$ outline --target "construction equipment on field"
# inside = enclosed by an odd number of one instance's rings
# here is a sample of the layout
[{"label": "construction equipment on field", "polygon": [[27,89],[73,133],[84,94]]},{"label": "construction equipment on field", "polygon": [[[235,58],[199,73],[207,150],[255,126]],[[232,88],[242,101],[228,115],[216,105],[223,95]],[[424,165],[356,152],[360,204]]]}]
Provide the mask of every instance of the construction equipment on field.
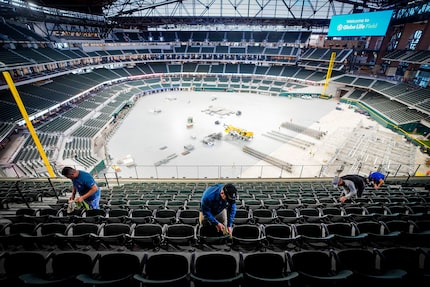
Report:
[{"label": "construction equipment on field", "polygon": [[253,138],[254,134],[253,132],[249,131],[239,128],[235,127],[231,125],[225,125],[225,129],[224,131],[233,137],[236,138],[244,140],[250,140]]},{"label": "construction equipment on field", "polygon": [[187,123],[186,127],[188,128],[192,128],[194,123],[193,119],[194,118],[190,116],[190,117],[187,118]]}]

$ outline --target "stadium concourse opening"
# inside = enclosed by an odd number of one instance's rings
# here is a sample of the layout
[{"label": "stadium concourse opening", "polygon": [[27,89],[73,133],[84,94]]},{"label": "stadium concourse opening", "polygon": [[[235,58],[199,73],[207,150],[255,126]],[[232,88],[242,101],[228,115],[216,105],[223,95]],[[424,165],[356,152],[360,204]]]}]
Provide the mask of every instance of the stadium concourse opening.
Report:
[{"label": "stadium concourse opening", "polygon": [[[402,167],[399,176],[412,172],[410,164],[424,163],[425,158],[417,147],[405,141],[403,137],[385,128],[368,116],[356,112],[354,108],[335,99],[327,100],[309,97],[276,97],[245,93],[203,92],[187,92],[172,91],[147,95],[140,98],[105,142],[102,137],[95,139],[100,152],[109,159],[108,168],[105,172],[108,177],[131,178],[260,178],[295,177],[330,177],[339,172],[367,174],[385,164]],[[254,133],[252,138],[234,137],[225,130],[228,124]],[[193,117],[193,127],[187,125],[189,117]],[[216,139],[207,140],[212,135],[219,135]]]}]

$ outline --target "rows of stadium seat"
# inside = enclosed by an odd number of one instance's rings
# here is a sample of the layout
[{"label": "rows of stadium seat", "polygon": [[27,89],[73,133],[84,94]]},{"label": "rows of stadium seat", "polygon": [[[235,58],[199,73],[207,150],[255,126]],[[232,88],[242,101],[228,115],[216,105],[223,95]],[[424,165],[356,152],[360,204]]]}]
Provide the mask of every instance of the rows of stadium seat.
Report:
[{"label": "rows of stadium seat", "polygon": [[430,258],[427,250],[412,248],[388,248],[371,250],[355,248],[335,251],[329,251],[263,252],[235,253],[222,251],[212,252],[144,252],[140,253],[118,252],[87,252],[83,251],[46,253],[40,252],[5,252],[0,255],[3,271],[0,280],[3,286],[28,286],[32,285],[55,286],[180,286],[243,286],[362,286],[366,284],[373,286],[428,286],[430,273]]},{"label": "rows of stadium seat", "polygon": [[[336,203],[333,198],[324,198],[328,201],[309,199],[305,200],[289,199],[281,200],[277,199],[257,200],[253,199],[245,200],[237,206],[236,220],[255,222],[273,222],[277,221],[286,223],[295,222],[326,222],[349,221],[357,222],[367,220],[392,220],[396,219],[407,220],[424,220],[430,217],[429,211],[430,207],[429,203],[410,203],[404,204],[397,202],[382,201],[370,203],[348,203],[344,204]],[[183,214],[198,211],[200,206],[200,201],[196,199],[191,200],[179,198],[171,200],[162,199],[128,200],[121,199],[111,200],[102,209],[85,211],[81,213],[68,214],[64,208],[65,202],[53,206],[62,209],[44,208],[39,210],[23,208],[17,210],[15,215],[7,217],[13,221],[24,221],[45,222],[49,221],[74,222],[80,220],[93,221],[90,217],[97,216],[102,221],[134,221],[136,217],[140,217],[144,214],[152,219],[160,217],[160,213],[179,219]]]},{"label": "rows of stadium seat", "polygon": [[[62,195],[65,189],[71,185],[61,182],[51,182],[51,184],[47,181],[37,181],[27,180],[23,180],[10,180],[0,181],[0,210],[7,210],[10,208],[10,204],[20,203],[24,203],[24,200],[30,203],[33,202],[42,201],[45,196],[51,198],[57,195]],[[36,164],[32,164],[32,168],[38,168],[42,166]]]},{"label": "rows of stadium seat", "polygon": [[[180,47],[166,45],[165,47],[149,48],[147,49],[105,50],[75,53],[65,50],[60,51],[52,48],[34,48],[4,49],[0,49],[0,54],[8,61],[4,62],[9,65],[24,65],[35,64],[27,59],[33,59],[37,64],[48,63],[54,63],[73,59],[78,61],[89,57],[102,58],[106,61],[122,61],[127,58],[131,55],[135,55],[134,59],[141,57],[145,57],[148,59],[170,59],[180,57],[198,59],[220,59],[221,57],[228,56],[236,57],[245,59],[258,58],[269,56],[278,56],[291,57],[286,61],[296,62],[296,58],[300,50],[294,47],[273,47],[251,46],[233,47],[221,45],[205,47],[197,46],[178,46]],[[128,57],[109,59],[113,56],[119,56],[126,56]],[[331,49],[322,49],[330,55]],[[341,62],[345,56],[342,58],[337,58],[335,62]],[[279,61],[279,59],[273,58],[273,61]],[[328,59],[319,59],[324,61],[328,62]],[[351,52],[351,50],[346,51]]]},{"label": "rows of stadium seat", "polygon": [[430,247],[430,219],[418,219],[414,220],[396,219],[375,220],[370,218],[356,222],[347,220],[337,221],[302,220],[295,217],[286,217],[283,221],[272,217],[237,217],[234,222],[231,236],[218,233],[215,227],[203,227],[198,224],[199,212],[195,210],[176,211],[164,209],[152,213],[147,210],[138,210],[137,217],[128,217],[126,213],[117,217],[92,216],[86,217],[73,217],[71,222],[65,222],[63,217],[59,220],[38,222],[34,220],[44,220],[44,217],[23,217],[19,221],[3,222],[0,227],[0,243],[3,250],[19,249],[32,250],[66,249],[89,248],[97,250],[118,247],[134,250],[142,248],[156,249],[161,248],[169,249],[173,246],[185,246],[189,249],[202,249],[202,244],[211,243],[221,244],[223,248],[264,250],[268,248],[277,250],[296,249],[327,249],[331,248],[340,249],[350,246],[360,247],[411,246]]},{"label": "rows of stadium seat", "polygon": [[[365,284],[384,286],[427,286],[429,277],[430,221],[429,192],[420,186],[416,188],[387,185],[377,191],[366,190],[362,197],[345,203],[338,203],[339,191],[328,182],[315,180],[315,182],[238,182],[238,211],[234,223],[232,236],[220,234],[214,228],[198,226],[199,205],[202,192],[213,182],[138,182],[102,189],[102,209],[85,211],[77,210],[69,215],[66,211],[67,200],[62,199],[50,207],[16,209],[15,215],[1,216],[0,233],[0,284],[7,286],[42,284],[54,286],[85,286],[89,285],[146,286],[161,283],[156,280],[168,280],[168,286],[175,286],[175,278],[183,277],[178,286],[213,286],[215,277],[218,283],[230,286],[269,286],[276,282],[275,286],[307,286],[348,285],[361,287]],[[159,275],[149,275],[148,265],[152,256],[157,257]],[[103,257],[109,254],[116,254],[135,267],[123,264],[120,258],[103,261]],[[183,274],[169,277],[168,271],[177,270],[172,267],[183,266]],[[26,188],[49,189],[49,185],[25,183]],[[85,271],[72,265],[72,257],[88,267]],[[225,278],[213,264],[227,267]],[[209,270],[198,267],[200,259]],[[9,182],[4,189],[13,189],[14,184]],[[53,263],[56,255],[61,264]],[[175,260],[182,257],[183,264]],[[249,267],[251,262],[258,267]],[[31,260],[31,266],[24,264]],[[29,252],[31,257],[24,258]]]},{"label": "rows of stadium seat", "polygon": [[[317,181],[310,183],[285,183],[281,182],[265,183],[256,182],[248,183],[237,183],[238,193],[237,205],[238,209],[237,220],[241,217],[250,222],[272,221],[287,222],[319,222],[348,221],[358,222],[365,220],[423,220],[428,219],[430,198],[427,190],[419,188],[413,188],[386,186],[375,192],[366,189],[362,197],[342,204],[338,202],[340,192],[329,184]],[[151,212],[150,216],[155,217],[153,211],[161,212],[164,208],[166,213],[174,213],[185,210],[198,210],[202,193],[206,187],[213,183],[159,183],[136,183],[104,189],[102,193],[100,216],[110,220],[114,217],[121,216],[133,219],[133,212]],[[71,222],[79,218],[84,218],[88,215],[76,214],[68,216],[64,208],[67,204],[67,200],[52,205],[52,209],[36,210],[17,210],[15,221],[19,221],[22,216],[40,218],[39,223],[49,214],[49,221]],[[31,200],[41,200],[45,196],[53,196],[53,188],[47,183],[39,183],[35,184],[23,183],[21,189],[23,195]],[[2,190],[2,202],[6,208],[7,203],[22,199],[16,191],[17,187],[15,182],[7,182]],[[60,183],[57,187],[63,192],[64,184]]]},{"label": "rows of stadium seat", "polygon": [[[315,193],[311,192],[296,192],[238,193],[238,198],[235,204],[240,208],[250,209],[263,208],[275,209],[286,208],[321,207],[343,206],[338,200],[340,195],[340,191],[320,191]],[[167,208],[184,209],[190,208],[189,204],[195,205],[194,201],[200,201],[201,196],[201,192],[184,193],[168,192],[131,192],[113,192],[109,194],[104,194],[101,203],[105,208],[118,207],[151,208],[147,206],[157,204],[161,207]],[[387,207],[385,213],[390,213],[388,207],[404,205],[408,210],[403,213],[415,213],[414,208],[418,206],[429,204],[429,198],[428,194],[425,190],[423,193],[397,194],[392,194],[388,195],[382,192],[376,194],[367,192],[360,198],[353,199],[346,203],[345,206],[355,205],[364,207],[368,206],[383,205]],[[361,211],[365,213],[366,209]]]},{"label": "rows of stadium seat", "polygon": [[[283,222],[287,223],[304,222],[356,222],[370,220],[423,220],[430,219],[429,211],[430,207],[429,203],[410,203],[404,204],[397,202],[392,203],[388,199],[367,203],[336,203],[333,198],[324,198],[328,201],[310,199],[287,199],[283,201],[279,199],[270,199],[262,200],[250,199],[237,203],[236,224],[243,222]],[[101,209],[84,211],[78,210],[72,213],[66,213],[67,203],[61,203],[53,206],[59,208],[42,208],[37,210],[32,208],[21,208],[16,210],[16,214],[6,217],[13,222],[25,221],[30,222],[59,222],[94,221],[93,216],[100,222],[112,221],[119,222],[135,222],[136,218],[147,217],[152,221],[162,217],[176,218],[171,223],[179,222],[181,216],[195,214],[200,209],[200,201],[196,199],[192,200],[179,198],[170,200],[162,199],[143,199],[127,200],[121,199],[111,200]]]}]

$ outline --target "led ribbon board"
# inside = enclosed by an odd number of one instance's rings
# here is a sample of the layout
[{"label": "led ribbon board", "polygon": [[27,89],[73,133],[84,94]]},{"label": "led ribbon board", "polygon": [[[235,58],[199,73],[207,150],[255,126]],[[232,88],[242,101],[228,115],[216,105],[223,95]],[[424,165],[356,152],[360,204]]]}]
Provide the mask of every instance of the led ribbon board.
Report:
[{"label": "led ribbon board", "polygon": [[329,26],[328,37],[359,36],[385,36],[386,32],[392,16],[393,10],[387,10],[385,11],[373,12],[353,14],[343,15],[337,15],[332,17]]}]

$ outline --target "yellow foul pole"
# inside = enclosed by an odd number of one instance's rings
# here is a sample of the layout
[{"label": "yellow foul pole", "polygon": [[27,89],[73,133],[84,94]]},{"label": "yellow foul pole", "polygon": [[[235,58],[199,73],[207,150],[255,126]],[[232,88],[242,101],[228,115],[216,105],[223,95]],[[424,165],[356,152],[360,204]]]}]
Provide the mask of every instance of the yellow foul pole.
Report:
[{"label": "yellow foul pole", "polygon": [[17,104],[18,107],[26,123],[28,129],[35,143],[41,157],[46,167],[50,177],[55,177],[55,175],[44,150],[37,135],[31,122],[29,118],[26,110],[21,99],[13,81],[10,75],[7,71],[2,72],[5,79]]},{"label": "yellow foul pole", "polygon": [[334,63],[336,56],[336,52],[332,52],[331,55],[331,56],[328,69],[326,76],[326,78],[322,93],[321,95],[324,96],[328,86],[330,78],[331,78],[332,71],[333,69]]}]

